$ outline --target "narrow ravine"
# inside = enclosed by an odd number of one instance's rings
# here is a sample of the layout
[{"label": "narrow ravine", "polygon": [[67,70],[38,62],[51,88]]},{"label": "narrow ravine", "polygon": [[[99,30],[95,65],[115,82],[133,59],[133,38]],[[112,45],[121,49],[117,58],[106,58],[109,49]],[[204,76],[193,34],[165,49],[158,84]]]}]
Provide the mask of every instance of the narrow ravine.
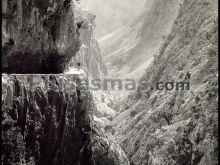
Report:
[{"label": "narrow ravine", "polygon": [[[105,78],[126,80],[128,78],[136,80],[137,82],[146,81],[133,92],[116,90],[105,91],[95,95],[99,98],[97,103],[100,108],[97,119],[103,126],[109,137],[110,137],[120,144],[130,162],[131,165],[140,165],[173,164],[181,165],[190,164],[217,164],[218,134],[217,130],[218,126],[217,108],[218,102],[218,81],[217,64],[218,60],[217,43],[217,1],[197,1],[193,0],[173,1],[163,1],[157,0],[146,3],[148,10],[145,11],[130,24],[126,25],[111,33],[99,39],[100,48],[104,61],[108,69],[108,74]],[[190,83],[190,89],[186,89],[173,88],[173,90],[157,90],[155,85],[159,82],[170,83]],[[110,99],[117,101],[109,104]],[[140,89],[144,86],[144,90]]]},{"label": "narrow ravine", "polygon": [[148,165],[218,165],[218,47],[217,0],[137,0],[113,1],[103,0],[2,0],[2,52],[2,161],[2,165]]}]

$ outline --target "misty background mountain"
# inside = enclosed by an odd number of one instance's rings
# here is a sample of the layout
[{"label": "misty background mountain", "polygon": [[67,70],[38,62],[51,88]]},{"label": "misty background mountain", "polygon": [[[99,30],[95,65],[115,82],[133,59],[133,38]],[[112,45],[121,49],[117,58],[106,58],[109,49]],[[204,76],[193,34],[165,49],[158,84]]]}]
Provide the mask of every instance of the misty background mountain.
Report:
[{"label": "misty background mountain", "polygon": [[88,10],[96,14],[96,35],[98,39],[118,29],[124,25],[126,25],[130,23],[133,19],[139,16],[139,15],[143,10],[145,6],[143,5],[145,4],[147,0],[138,0],[134,2],[135,1],[129,0],[122,1],[112,0],[111,1],[105,0],[80,0],[80,5],[86,10]]},{"label": "misty background mountain", "polygon": [[[121,1],[113,0],[25,0],[3,0],[2,43],[3,50],[2,105],[3,151],[2,162],[6,165],[20,164],[41,165],[80,165],[166,165],[170,164],[183,165],[213,165],[218,164],[218,39],[218,15],[217,0],[125,0]],[[129,78],[138,82],[145,81],[144,87],[162,82],[177,82],[190,83],[190,90],[158,90],[150,87],[143,91],[139,85],[134,91],[106,90],[95,91],[88,88],[88,84],[94,79],[119,79],[123,81]]]}]

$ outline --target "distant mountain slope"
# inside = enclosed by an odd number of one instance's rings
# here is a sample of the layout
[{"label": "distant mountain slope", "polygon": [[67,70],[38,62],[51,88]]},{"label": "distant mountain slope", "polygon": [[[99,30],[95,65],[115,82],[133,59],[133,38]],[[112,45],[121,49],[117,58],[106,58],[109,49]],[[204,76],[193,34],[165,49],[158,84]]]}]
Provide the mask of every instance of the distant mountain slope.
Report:
[{"label": "distant mountain slope", "polygon": [[[217,6],[218,0],[185,0],[181,7],[177,18],[175,21],[170,34],[161,47],[159,54],[151,65],[142,79],[154,87],[159,82],[178,82],[189,81],[191,86],[191,90],[174,90],[170,91],[164,90],[160,91],[155,89],[138,90],[126,101],[125,106],[121,108],[121,114],[115,118],[109,126],[106,126],[119,142],[129,158],[132,165],[155,165],[159,164],[194,165],[213,165],[218,164],[217,158],[218,156],[218,63],[218,33],[217,14],[218,10]],[[191,75],[190,81],[186,78],[187,71]]]},{"label": "distant mountain slope", "polygon": [[148,1],[145,6],[145,11],[129,25],[125,26],[118,30],[104,37],[99,40],[101,52],[108,67],[110,76],[116,75],[116,77],[123,78],[140,78],[149,64],[152,60],[154,55],[163,41],[163,37],[170,33],[171,26],[177,15],[179,8],[179,1],[173,0],[156,0],[154,1]]},{"label": "distant mountain slope", "polygon": [[86,9],[94,13],[96,13],[97,17],[96,26],[96,35],[98,38],[103,37],[103,36],[112,32],[122,26],[127,24],[132,20],[138,15],[139,15],[143,8],[145,1],[149,1],[147,0],[135,0],[137,1],[129,0],[125,0],[121,1],[115,0],[80,0],[80,4]]}]

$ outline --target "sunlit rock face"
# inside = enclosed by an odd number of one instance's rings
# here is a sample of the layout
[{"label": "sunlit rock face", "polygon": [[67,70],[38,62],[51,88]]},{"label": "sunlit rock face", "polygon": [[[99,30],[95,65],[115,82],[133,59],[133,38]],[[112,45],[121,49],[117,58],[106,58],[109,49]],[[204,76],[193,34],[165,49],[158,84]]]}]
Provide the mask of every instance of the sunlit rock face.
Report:
[{"label": "sunlit rock face", "polygon": [[75,22],[73,8],[73,3],[68,0],[10,0],[3,0],[3,13],[2,28],[3,40],[2,45],[3,49],[2,64],[2,71],[5,73],[62,73],[70,58],[74,56],[80,47],[80,41],[79,36],[76,31],[77,28]]},{"label": "sunlit rock face", "polygon": [[75,12],[75,18],[77,23],[80,27],[79,31],[80,37],[82,44],[79,51],[76,56],[72,58],[68,66],[69,67],[77,67],[78,63],[80,63],[80,68],[84,68],[82,69],[92,78],[103,78],[103,77],[108,74],[106,65],[104,63],[100,50],[99,45],[96,39],[95,28],[96,30],[96,22],[95,24],[96,17],[93,13],[82,10],[84,9],[78,8]]},{"label": "sunlit rock face", "polygon": [[3,75],[2,84],[2,148],[3,154],[2,158],[3,164],[13,164],[22,163],[41,165],[76,165],[80,164],[87,165],[103,165],[103,161],[105,165],[129,165],[129,161],[122,150],[118,145],[108,138],[104,131],[98,124],[93,122],[93,112],[96,108],[93,101],[93,98],[88,88],[88,80],[86,76],[82,75],[66,75],[62,74],[56,75]]},{"label": "sunlit rock face", "polygon": [[[170,34],[160,48],[160,52],[141,79],[146,82],[144,90],[140,88],[129,97],[121,109],[121,114],[117,116],[109,126],[109,132],[114,134],[115,138],[119,141],[130,161],[134,165],[152,165],[165,164],[186,165],[190,164],[197,165],[206,165],[204,164],[214,165],[218,164],[218,67],[218,26],[217,21],[218,15],[217,0],[185,0],[181,6],[179,13],[175,21]],[[175,88],[172,90],[157,90],[155,85],[159,82],[188,82],[190,83],[191,89],[179,90]],[[187,72],[191,75],[188,78]]]}]

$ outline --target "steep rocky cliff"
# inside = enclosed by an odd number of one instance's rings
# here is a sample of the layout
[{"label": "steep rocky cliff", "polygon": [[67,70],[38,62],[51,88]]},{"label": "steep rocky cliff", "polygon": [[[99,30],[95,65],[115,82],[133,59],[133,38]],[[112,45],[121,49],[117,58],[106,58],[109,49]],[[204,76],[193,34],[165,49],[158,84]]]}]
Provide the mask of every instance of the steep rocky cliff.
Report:
[{"label": "steep rocky cliff", "polygon": [[80,41],[79,36],[77,33],[77,28],[73,10],[70,0],[9,0],[2,0],[3,7],[2,14],[3,14],[2,27],[3,40],[2,44],[3,48],[3,52],[2,61],[3,61],[2,70],[5,73],[62,73],[64,70],[71,57],[73,57],[80,48]]},{"label": "steep rocky cliff", "polygon": [[79,51],[81,43],[81,39],[89,44],[95,40],[90,40],[92,33],[81,34],[82,26],[81,20],[76,19],[75,15],[80,14],[76,12],[77,2],[73,0],[63,0],[59,1],[55,0],[3,0],[3,26],[2,30],[3,38],[3,47],[2,66],[3,72],[8,74],[3,74],[2,85],[2,164],[7,165],[21,164],[38,165],[102,165],[103,163],[107,165],[129,165],[129,161],[120,146],[108,138],[104,131],[97,122],[94,122],[94,112],[96,108],[88,85],[89,81],[87,74],[80,71],[73,73],[63,74],[70,60]]},{"label": "steep rocky cliff", "polygon": [[23,163],[41,165],[66,165],[70,164],[79,165],[103,165],[103,163],[107,165],[129,165],[129,161],[120,147],[120,146],[108,138],[99,124],[93,121],[93,112],[96,108],[93,101],[93,98],[88,88],[88,79],[83,75],[72,75],[60,74],[58,75],[3,75],[2,112],[2,150],[3,152],[2,161],[4,165],[19,164]]},{"label": "steep rocky cliff", "polygon": [[107,68],[103,60],[99,47],[99,45],[96,39],[95,30],[96,26],[95,22],[96,16],[93,14],[89,12],[85,11],[81,8],[77,8],[75,11],[75,16],[77,23],[78,21],[78,26],[80,26],[79,32],[80,34],[80,39],[82,43],[82,44],[79,51],[76,55],[76,56],[72,58],[70,62],[68,67],[78,67],[77,64],[79,63],[81,64],[80,68],[81,68],[92,78],[103,78],[103,76],[107,75]]},{"label": "steep rocky cliff", "polygon": [[[170,34],[166,39],[154,61],[142,78],[146,83],[139,86],[138,90],[132,94],[121,109],[121,114],[116,117],[110,125],[105,127],[120,143],[133,165],[148,165],[169,164],[184,165],[188,164],[199,165],[213,165],[218,164],[218,82],[218,50],[217,45],[218,41],[217,6],[218,0],[185,0],[182,4],[177,18],[175,21]],[[157,90],[155,87],[158,82],[174,82],[190,82],[190,90],[183,90],[175,88],[172,90]]]},{"label": "steep rocky cliff", "polygon": [[63,164],[82,163],[89,164],[92,155],[89,136],[91,129],[91,115],[94,107],[91,96],[86,89],[86,84],[83,84],[82,77],[71,75],[66,76],[64,75],[34,75],[11,75],[9,76],[4,76],[3,85],[3,107],[2,105],[3,117],[2,125],[3,131],[3,164],[21,163],[21,161],[32,164]]}]

